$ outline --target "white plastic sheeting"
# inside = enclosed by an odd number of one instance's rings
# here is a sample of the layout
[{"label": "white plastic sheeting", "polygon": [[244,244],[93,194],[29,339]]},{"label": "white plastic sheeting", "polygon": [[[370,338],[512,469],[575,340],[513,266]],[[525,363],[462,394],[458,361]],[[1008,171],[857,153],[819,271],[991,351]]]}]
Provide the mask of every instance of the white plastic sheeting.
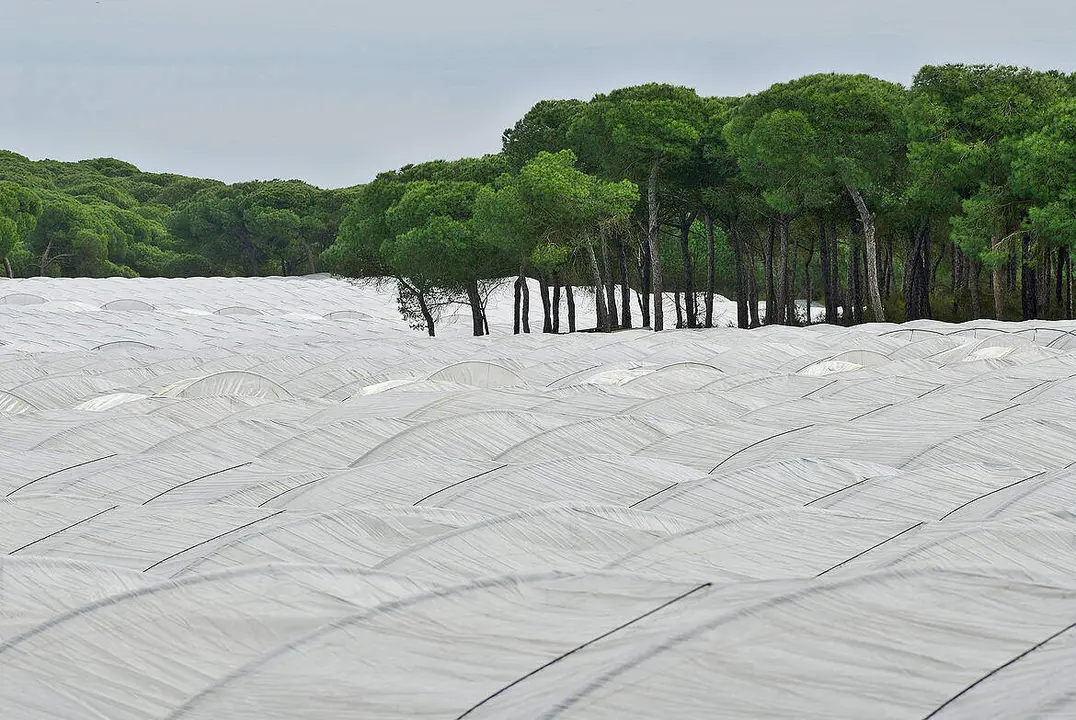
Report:
[{"label": "white plastic sheeting", "polygon": [[977,323],[676,332],[509,336],[503,330],[505,292],[492,296],[492,338],[470,339],[454,324],[437,340],[409,331],[379,290],[324,278],[201,280],[0,280],[0,717],[7,718],[735,718],[1007,718],[1076,716],[1076,375],[1076,323]]}]

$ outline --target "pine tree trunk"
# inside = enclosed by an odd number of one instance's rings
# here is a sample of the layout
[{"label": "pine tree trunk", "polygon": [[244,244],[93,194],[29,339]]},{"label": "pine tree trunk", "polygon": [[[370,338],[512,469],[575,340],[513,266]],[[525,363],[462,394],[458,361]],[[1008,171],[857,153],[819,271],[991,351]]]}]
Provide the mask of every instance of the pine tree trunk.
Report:
[{"label": "pine tree trunk", "polygon": [[788,307],[790,291],[789,240],[789,229],[790,219],[782,216],[778,222],[779,240],[779,257],[777,271],[775,308],[776,312],[774,322],[782,324],[792,324],[793,318],[788,316]]},{"label": "pine tree trunk", "polygon": [[697,327],[697,311],[695,307],[694,279],[693,274],[692,260],[690,250],[690,230],[697,216],[697,212],[692,212],[680,228],[680,240],[682,259],[684,271],[684,308],[686,315],[686,327],[691,328]]},{"label": "pine tree trunk", "polygon": [[609,322],[609,318],[605,300],[604,289],[604,285],[601,276],[596,254],[592,243],[585,243],[586,247],[592,279],[594,283],[595,297],[596,323],[596,329],[608,331],[612,329]]},{"label": "pine tree trunk", "polygon": [[522,332],[529,334],[530,332],[529,314],[530,306],[530,299],[528,279],[521,269],[520,277],[522,294],[522,305],[521,309],[522,321]]},{"label": "pine tree trunk", "polygon": [[812,325],[811,300],[812,296],[811,277],[811,263],[813,259],[814,251],[813,242],[808,249],[808,252],[804,267],[804,290],[806,305],[806,310],[805,325]]},{"label": "pine tree trunk", "polygon": [[1055,298],[1060,315],[1063,309],[1064,296],[1063,292],[1064,282],[1064,276],[1068,255],[1067,246],[1063,246],[1058,249],[1057,261],[1056,265],[1057,271],[1055,277]]},{"label": "pine tree trunk", "polygon": [[[707,283],[704,302],[704,327],[713,328],[713,313],[716,279],[715,236],[712,217],[708,209],[704,214],[704,223],[707,241]],[[738,306],[746,307],[746,302],[741,300],[743,295],[742,276],[737,272],[737,298]],[[735,248],[733,254],[737,254]]]},{"label": "pine tree trunk", "polygon": [[832,308],[833,302],[833,295],[831,281],[829,241],[824,218],[819,218],[819,254],[820,274],[822,282],[825,310],[825,322],[829,324],[835,323],[835,313]]},{"label": "pine tree trunk", "polygon": [[614,270],[610,260],[607,240],[603,234],[601,238],[602,260],[602,264],[605,269],[605,284],[604,288],[606,295],[607,323],[609,330],[616,329],[619,325],[617,314],[617,309]]},{"label": "pine tree trunk", "polygon": [[650,301],[651,279],[650,246],[648,241],[643,243],[640,251],[642,256],[642,261],[639,267],[642,287],[640,294],[640,312],[643,327],[647,328],[651,328]]},{"label": "pine tree trunk", "polygon": [[429,337],[435,337],[435,322],[431,312],[425,300],[423,292],[414,293],[419,305],[420,311],[426,324]]},{"label": "pine tree trunk", "polygon": [[623,237],[618,242],[618,258],[619,274],[621,297],[621,326],[626,329],[630,329],[632,325],[631,298],[631,290],[630,288],[626,254]]},{"label": "pine tree trunk", "polygon": [[574,298],[573,287],[568,283],[565,287],[565,291],[567,307],[569,333],[573,333],[576,332],[576,308]]},{"label": "pine tree trunk", "polygon": [[1037,318],[1037,283],[1036,272],[1032,265],[1031,250],[1031,242],[1026,232],[1022,239],[1022,256],[1021,279],[1023,306],[1023,320],[1030,320]]},{"label": "pine tree trunk", "polygon": [[466,285],[466,290],[469,304],[472,316],[472,327],[474,336],[481,336],[485,334],[485,328],[480,294],[476,280],[471,280]]},{"label": "pine tree trunk", "polygon": [[557,332],[557,325],[556,318],[559,311],[559,280],[555,280],[554,298],[551,304],[550,300],[549,285],[544,275],[539,274],[538,280],[539,284],[540,296],[543,308],[543,333],[550,333]]},{"label": "pine tree trunk", "polygon": [[849,283],[850,303],[851,312],[849,312],[851,324],[859,324],[863,322],[863,301],[861,277],[861,253],[859,248],[853,247],[851,250],[851,263]]},{"label": "pine tree trunk", "polygon": [[[830,261],[832,277],[831,284],[833,295],[833,302],[834,324],[838,323],[839,306],[843,301],[844,296],[840,280],[840,264],[839,241],[837,225],[836,220],[832,220],[830,227]],[[844,312],[846,316],[848,312],[847,305],[844,305]]]},{"label": "pine tree trunk", "polygon": [[750,327],[755,328],[760,327],[759,306],[759,295],[757,265],[753,252],[748,249],[746,258],[747,264],[747,280],[749,297],[748,308],[750,317],[749,322]]},{"label": "pine tree trunk", "polygon": [[882,302],[878,274],[878,258],[876,238],[876,229],[873,216],[869,211],[859,190],[849,186],[848,190],[857,208],[864,231],[866,256],[866,271],[868,291],[874,322],[885,322],[884,308]]},{"label": "pine tree trunk", "polygon": [[[560,315],[561,293],[561,286],[559,280],[555,280],[553,288],[552,299],[551,318],[549,318],[550,312],[545,313],[547,319],[549,319],[548,325],[549,329],[547,331],[545,323],[543,328],[543,332],[550,332],[559,334],[560,330]],[[547,297],[547,294],[543,293],[543,297]],[[543,280],[539,281],[544,284]]]},{"label": "pine tree trunk", "polygon": [[768,244],[764,248],[765,255],[764,259],[767,284],[767,305],[763,323],[769,325],[777,322],[778,306],[776,287],[774,280],[774,256],[777,230],[776,225],[776,220],[771,218],[770,223]]},{"label": "pine tree trunk", "polygon": [[1072,284],[1073,264],[1072,252],[1067,252],[1066,255],[1066,319],[1071,320],[1073,319]]},{"label": "pine tree trunk", "polygon": [[13,269],[9,257],[5,256],[4,260],[4,264],[7,275],[9,279],[13,279]]},{"label": "pine tree trunk", "polygon": [[992,285],[995,319],[999,320],[1003,320],[1003,307],[1002,284],[1001,269],[1000,265],[995,265],[992,269]]},{"label": "pine tree trunk", "polygon": [[518,335],[521,331],[521,301],[522,295],[521,278],[517,278],[514,284],[514,311],[513,334]]},{"label": "pine tree trunk", "polygon": [[653,331],[663,331],[663,282],[660,249],[660,238],[658,186],[661,162],[659,158],[655,158],[652,163],[649,177],[647,194],[648,202],[648,243],[650,250],[651,277],[653,300]]},{"label": "pine tree trunk", "polygon": [[[728,238],[731,244],[734,257],[734,266],[736,278],[737,304],[737,324],[739,328],[745,329],[751,326],[752,278],[753,273],[748,272],[745,246],[739,231],[738,223],[734,220],[730,222]],[[711,313],[712,311],[713,299],[712,294],[709,300]],[[754,311],[757,315],[757,305]]]},{"label": "pine tree trunk", "polygon": [[977,319],[981,318],[981,306],[979,293],[981,265],[981,261],[977,260],[973,260],[969,258],[970,270],[968,274],[968,279],[972,319]]}]

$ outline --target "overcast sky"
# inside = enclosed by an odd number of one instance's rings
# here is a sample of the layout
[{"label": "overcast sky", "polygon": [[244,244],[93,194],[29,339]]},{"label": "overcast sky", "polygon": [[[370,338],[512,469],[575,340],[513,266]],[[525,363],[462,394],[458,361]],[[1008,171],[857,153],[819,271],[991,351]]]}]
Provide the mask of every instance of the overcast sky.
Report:
[{"label": "overcast sky", "polygon": [[584,97],[625,85],[656,81],[693,86],[706,95],[738,95],[815,71],[864,72],[907,84],[922,64],[949,62],[994,62],[1076,71],[1076,2],[1065,0],[549,0],[113,0],[0,0],[0,146],[32,157],[71,160],[102,156],[120,157],[151,171],[167,171],[226,180],[300,178],[328,188],[366,182],[378,171],[435,158],[452,158],[498,151],[501,133],[540,98]]}]

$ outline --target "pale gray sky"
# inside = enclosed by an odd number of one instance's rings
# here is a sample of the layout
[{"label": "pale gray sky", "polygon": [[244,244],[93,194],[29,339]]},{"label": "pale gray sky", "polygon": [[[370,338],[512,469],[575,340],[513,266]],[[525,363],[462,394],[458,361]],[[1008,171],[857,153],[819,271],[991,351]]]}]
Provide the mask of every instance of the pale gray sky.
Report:
[{"label": "pale gray sky", "polygon": [[297,177],[330,188],[368,181],[377,171],[434,158],[473,155],[499,150],[500,134],[540,98],[589,96],[624,85],[655,81],[689,85],[708,95],[738,95],[815,71],[866,72],[906,84],[924,63],[995,62],[1076,71],[1076,3],[1068,0],[539,0],[381,0],[0,0],[0,146],[36,158],[76,159],[112,155],[151,170],[235,180]]}]

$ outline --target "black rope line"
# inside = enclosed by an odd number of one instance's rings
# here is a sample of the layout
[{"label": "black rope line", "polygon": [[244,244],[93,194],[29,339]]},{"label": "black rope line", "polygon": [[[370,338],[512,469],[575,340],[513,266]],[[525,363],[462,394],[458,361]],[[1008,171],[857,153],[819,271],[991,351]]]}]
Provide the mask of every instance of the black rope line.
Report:
[{"label": "black rope line", "polygon": [[143,570],[142,572],[147,572],[162,564],[191,550],[219,539],[232,533],[237,532],[258,523],[276,516],[287,511],[281,509],[271,514],[257,519],[235,528],[229,530],[216,536],[209,538],[184,549],[174,553],[156,562]]},{"label": "black rope line", "polygon": [[905,529],[895,535],[884,540],[821,572],[815,577],[820,577],[870,552],[875,549],[912,531],[926,524],[925,520],[920,522]]},{"label": "black rope line", "polygon": [[944,709],[979,685],[1003,670],[1016,663],[1060,636],[1076,628],[1075,622],[1054,633],[1038,643],[982,676],[948,699],[923,718],[923,720],[929,720],[935,717]]},{"label": "black rope line", "polygon": [[249,461],[244,463],[206,474],[183,482],[169,488],[151,497],[141,504],[144,506],[170,492],[201,480],[228,472],[243,467],[251,465],[253,461]]},{"label": "black rope line", "polygon": [[508,464],[502,464],[500,466],[466,478],[441,488],[421,498],[413,503],[413,507],[417,506],[421,503],[443,492],[470,481],[498,471],[508,466]]},{"label": "black rope line", "polygon": [[115,505],[76,522],[46,535],[11,551],[7,554],[12,555],[36,544],[60,534],[66,531],[118,508],[119,506]]},{"label": "black rope line", "polygon": [[777,438],[786,435],[804,430],[815,426],[813,424],[803,426],[784,431],[771,436],[766,437],[752,443],[732,453],[710,470],[711,474],[727,462],[738,455],[763,443]]},{"label": "black rope line", "polygon": [[119,453],[113,453],[108,455],[90,460],[70,466],[59,469],[42,476],[29,481],[9,492],[5,497],[10,497],[21,490],[37,482],[67,471],[88,465],[111,458],[116,457]]},{"label": "black rope line", "polygon": [[1025,482],[1042,476],[1046,472],[1040,472],[993,490],[975,497],[969,500],[943,515],[939,520],[944,520],[951,515],[968,506],[980,500],[1002,491],[1008,489]]},{"label": "black rope line", "polygon": [[456,720],[461,720],[479,708],[512,688],[556,663],[656,613],[712,585],[708,582],[700,585],[678,596],[667,601],[643,614],[636,617],[578,646],[567,651],[520,677],[489,695],[457,716]]}]

